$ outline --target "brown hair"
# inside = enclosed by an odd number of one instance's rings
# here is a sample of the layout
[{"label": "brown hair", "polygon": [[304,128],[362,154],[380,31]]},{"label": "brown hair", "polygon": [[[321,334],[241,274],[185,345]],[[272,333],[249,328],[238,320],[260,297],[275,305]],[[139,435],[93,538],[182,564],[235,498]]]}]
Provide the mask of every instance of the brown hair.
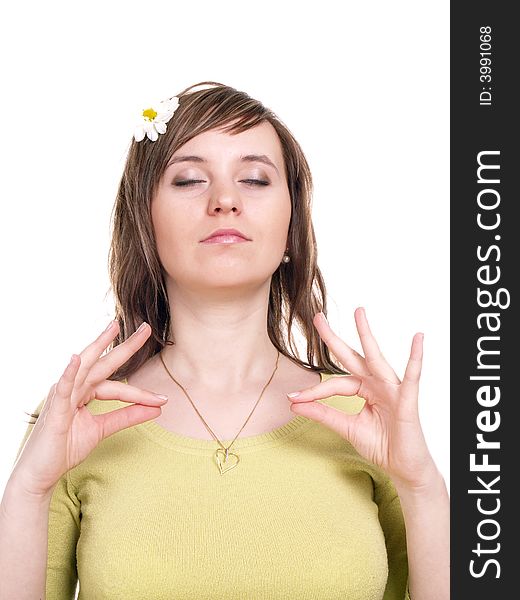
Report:
[{"label": "brown hair", "polygon": [[[174,152],[192,138],[211,129],[220,128],[229,133],[241,133],[267,120],[275,129],[281,144],[292,207],[288,238],[288,252],[291,258],[290,262],[281,264],[272,275],[267,320],[268,335],[276,349],[295,362],[312,370],[343,374],[348,373],[332,361],[328,349],[319,336],[312,322],[313,317],[320,309],[326,314],[327,305],[325,284],[317,262],[316,240],[311,219],[312,179],[308,164],[301,148],[288,129],[272,111],[245,93],[220,83],[208,81],[190,86],[178,94],[179,104],[165,131],[154,143],[146,138],[139,142],[132,140],[113,209],[112,236],[109,254],[109,275],[115,303],[115,316],[121,329],[107,351],[125,341],[144,320],[151,326],[152,333],[143,346],[111,376],[110,380],[120,380],[128,376],[165,346],[175,343],[169,339],[171,317],[162,266],[157,252],[150,208],[158,184]],[[299,359],[292,333],[293,321],[298,323],[307,342],[307,363]],[[211,86],[196,92],[192,88]]]}]

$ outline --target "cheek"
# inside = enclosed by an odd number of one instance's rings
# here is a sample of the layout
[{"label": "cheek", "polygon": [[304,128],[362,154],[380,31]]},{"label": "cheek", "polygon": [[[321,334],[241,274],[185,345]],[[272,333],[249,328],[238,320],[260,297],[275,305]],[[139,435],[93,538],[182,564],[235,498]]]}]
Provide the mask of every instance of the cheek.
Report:
[{"label": "cheek", "polygon": [[271,211],[270,216],[264,223],[263,230],[265,233],[265,238],[269,240],[272,246],[274,251],[285,250],[286,246],[287,238],[291,216],[291,208],[290,199],[288,199],[283,202],[281,210],[279,205]]},{"label": "cheek", "polygon": [[182,257],[182,250],[188,242],[188,223],[185,217],[176,213],[170,208],[166,209],[163,205],[158,204],[152,207],[152,223],[154,231],[157,249],[161,261],[165,266],[170,261],[172,256],[179,258]]}]

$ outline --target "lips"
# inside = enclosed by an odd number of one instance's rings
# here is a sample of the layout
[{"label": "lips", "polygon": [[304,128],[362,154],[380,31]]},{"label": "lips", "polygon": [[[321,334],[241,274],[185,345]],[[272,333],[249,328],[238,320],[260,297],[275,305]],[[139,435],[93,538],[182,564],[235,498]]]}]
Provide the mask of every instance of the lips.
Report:
[{"label": "lips", "polygon": [[244,241],[252,241],[245,234],[238,230],[233,228],[222,228],[214,231],[208,236],[200,241],[202,242],[211,243],[219,243],[217,242],[230,243]]},{"label": "lips", "polygon": [[234,245],[243,243],[247,243],[249,241],[242,237],[233,235],[217,235],[211,237],[208,239],[201,242],[202,244],[207,245],[213,245],[217,244],[222,245]]}]

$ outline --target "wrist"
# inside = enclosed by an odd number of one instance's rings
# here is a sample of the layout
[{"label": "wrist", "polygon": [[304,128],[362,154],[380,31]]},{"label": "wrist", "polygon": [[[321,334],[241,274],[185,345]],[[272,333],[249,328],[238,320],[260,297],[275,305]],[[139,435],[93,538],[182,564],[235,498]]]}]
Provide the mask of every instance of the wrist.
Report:
[{"label": "wrist", "polygon": [[23,476],[20,474],[13,471],[7,483],[5,490],[5,496],[9,495],[11,498],[36,504],[48,504],[52,497],[55,485],[50,490],[42,491],[33,490],[24,484]]},{"label": "wrist", "polygon": [[413,479],[407,480],[403,480],[399,478],[393,477],[393,482],[399,496],[406,496],[412,498],[425,498],[439,493],[439,491],[446,491],[446,487],[444,479],[442,475],[435,464],[432,460],[421,473],[416,474]]}]

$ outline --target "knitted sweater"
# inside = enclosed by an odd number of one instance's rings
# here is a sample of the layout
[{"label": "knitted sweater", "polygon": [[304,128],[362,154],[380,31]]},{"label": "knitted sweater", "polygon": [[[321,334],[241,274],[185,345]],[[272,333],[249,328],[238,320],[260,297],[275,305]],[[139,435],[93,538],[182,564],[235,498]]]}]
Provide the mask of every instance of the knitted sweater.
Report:
[{"label": "knitted sweater", "polygon": [[[392,482],[382,470],[361,457],[347,440],[323,425],[298,414],[290,422],[267,433],[237,439],[230,450],[240,455],[239,465],[221,475],[213,455],[219,444],[214,440],[194,439],[170,432],[152,420],[115,433],[101,442],[84,461],[64,475],[55,487],[50,503],[46,600],[74,600],[79,581],[79,600],[337,600],[409,600],[405,529],[400,503]],[[365,401],[357,396],[333,396],[320,401],[350,413],[358,413]],[[94,415],[128,406],[128,402],[94,400],[86,406]],[[19,451],[33,428],[29,425]],[[323,381],[334,375],[328,373],[321,375]]]}]

